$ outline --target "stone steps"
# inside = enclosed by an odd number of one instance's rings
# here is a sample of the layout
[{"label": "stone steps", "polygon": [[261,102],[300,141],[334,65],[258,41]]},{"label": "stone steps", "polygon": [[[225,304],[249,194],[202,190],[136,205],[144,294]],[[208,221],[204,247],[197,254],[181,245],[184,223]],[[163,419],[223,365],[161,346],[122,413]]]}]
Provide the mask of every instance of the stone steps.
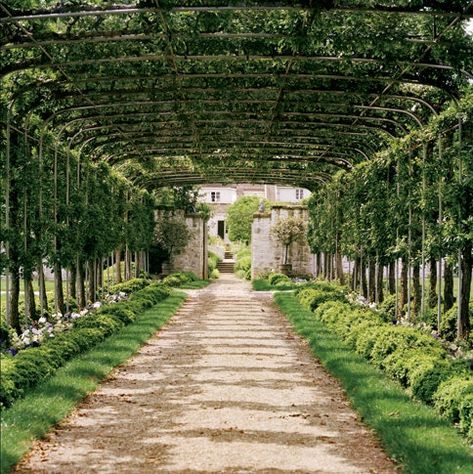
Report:
[{"label": "stone steps", "polygon": [[234,271],[234,261],[223,261],[218,263],[217,268],[218,269],[220,273],[233,273]]}]

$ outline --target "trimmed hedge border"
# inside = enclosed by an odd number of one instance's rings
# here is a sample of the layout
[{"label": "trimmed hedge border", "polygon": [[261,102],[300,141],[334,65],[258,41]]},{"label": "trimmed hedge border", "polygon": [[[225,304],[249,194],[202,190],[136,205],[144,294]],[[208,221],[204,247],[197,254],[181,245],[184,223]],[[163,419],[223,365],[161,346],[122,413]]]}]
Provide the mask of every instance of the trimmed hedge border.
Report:
[{"label": "trimmed hedge border", "polygon": [[394,381],[389,380],[383,372],[353,350],[352,345],[343,341],[336,331],[323,322],[311,311],[302,307],[295,295],[287,293],[275,293],[275,301],[294,326],[297,332],[307,340],[313,353],[330,373],[340,380],[353,406],[361,414],[361,419],[376,431],[388,453],[393,459],[403,464],[404,474],[473,474],[473,452],[462,437],[447,420],[430,407],[413,399]]},{"label": "trimmed hedge border", "polygon": [[[141,289],[130,295],[127,301],[103,306],[93,313],[76,321],[72,329],[58,335],[53,339],[48,340],[39,347],[29,348],[22,351],[14,357],[1,355],[0,360],[0,406],[8,407],[17,399],[24,396],[25,392],[51,376],[70,359],[84,352],[89,350],[110,335],[118,331],[124,326],[134,321],[138,315],[168,297],[171,291],[168,287],[160,283],[149,284],[143,288],[143,283],[139,282]],[[133,283],[127,282],[128,287],[133,286]]]},{"label": "trimmed hedge border", "polygon": [[453,360],[440,342],[429,335],[415,328],[394,325],[385,321],[381,315],[369,309],[349,304],[340,289],[315,289],[305,288],[298,293],[297,298],[303,307],[314,312],[314,317],[325,324],[361,355],[402,385],[415,398],[425,403],[433,405],[439,413],[457,425],[464,436],[473,443],[473,375],[465,362]]},{"label": "trimmed hedge border", "polygon": [[173,291],[171,295],[152,308],[142,313],[136,321],[125,327],[90,350],[69,361],[50,378],[28,392],[24,398],[18,400],[10,407],[2,411],[1,429],[2,439],[0,446],[0,474],[7,474],[10,470],[30,448],[34,440],[42,438],[51,428],[69,414],[86,395],[94,391],[102,380],[117,366],[129,359],[148,339],[165,325],[186,299],[186,293]]}]

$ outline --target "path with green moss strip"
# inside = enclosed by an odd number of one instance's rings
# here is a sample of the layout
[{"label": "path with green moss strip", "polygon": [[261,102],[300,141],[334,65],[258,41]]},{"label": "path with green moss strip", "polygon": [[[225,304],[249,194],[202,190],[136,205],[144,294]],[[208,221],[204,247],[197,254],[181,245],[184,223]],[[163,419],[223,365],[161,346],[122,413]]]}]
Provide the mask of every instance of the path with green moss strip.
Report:
[{"label": "path with green moss strip", "polygon": [[311,355],[308,346],[294,334],[288,322],[275,307],[268,295],[251,291],[249,285],[231,275],[222,275],[221,279],[204,290],[195,291],[163,330],[150,339],[128,362],[117,370],[64,422],[42,442],[37,444],[31,453],[18,467],[17,472],[77,473],[93,472],[108,473],[185,472],[228,473],[252,472],[345,473],[396,473],[395,465],[382,451],[374,435],[362,425],[350,407],[339,385]]}]

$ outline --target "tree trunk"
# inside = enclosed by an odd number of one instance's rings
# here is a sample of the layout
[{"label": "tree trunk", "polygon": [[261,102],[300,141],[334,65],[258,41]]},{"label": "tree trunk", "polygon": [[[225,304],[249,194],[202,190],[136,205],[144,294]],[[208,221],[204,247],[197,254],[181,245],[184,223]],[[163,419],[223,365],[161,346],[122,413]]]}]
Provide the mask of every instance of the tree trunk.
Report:
[{"label": "tree trunk", "polygon": [[6,296],[10,298],[9,304],[10,310],[9,320],[7,322],[10,326],[16,330],[17,334],[21,333],[20,321],[19,312],[19,302],[20,282],[19,269],[16,267],[11,267],[10,270],[11,283],[10,290],[10,295]]},{"label": "tree trunk", "polygon": [[404,316],[405,312],[405,308],[408,302],[408,275],[409,267],[407,257],[403,257],[402,260],[401,274],[400,278],[401,292],[399,314]]},{"label": "tree trunk", "polygon": [[433,257],[429,262],[430,269],[429,286],[429,307],[434,309],[437,305],[438,301],[437,287],[438,283],[437,262]]},{"label": "tree trunk", "polygon": [[469,305],[471,287],[472,277],[472,268],[473,264],[472,245],[467,243],[462,250],[461,269],[461,276],[462,274],[460,292],[461,296],[459,317],[457,331],[458,338],[467,340],[470,332]]},{"label": "tree trunk", "polygon": [[88,284],[89,282],[88,289],[88,298],[89,302],[95,302],[96,298],[96,270],[95,259],[91,259],[88,263]]},{"label": "tree trunk", "polygon": [[82,262],[78,261],[77,268],[77,276],[76,280],[77,286],[77,301],[79,309],[83,309],[86,305],[85,279],[84,274],[84,266]]},{"label": "tree trunk", "polygon": [[396,292],[396,261],[391,261],[389,264],[388,286],[389,293],[393,296]]},{"label": "tree trunk", "polygon": [[359,261],[359,257],[355,257],[353,264],[353,266],[351,278],[351,290],[354,291],[357,289],[358,283]]},{"label": "tree trunk", "polygon": [[115,276],[115,281],[117,284],[122,282],[121,267],[121,250],[117,249],[115,252],[115,269],[116,267]]},{"label": "tree trunk", "polygon": [[383,286],[384,282],[384,266],[380,263],[377,267],[377,303],[382,303],[384,300],[384,290]]},{"label": "tree trunk", "polygon": [[329,264],[329,257],[327,253],[325,252],[324,251],[323,258],[324,262],[323,269],[323,275],[324,279],[329,279],[329,268],[328,270]]},{"label": "tree trunk", "polygon": [[135,277],[138,278],[140,277],[141,271],[141,252],[137,251],[139,252],[135,252]]},{"label": "tree trunk", "polygon": [[369,298],[370,302],[374,302],[376,298],[376,262],[375,260],[372,256],[369,261]]},{"label": "tree trunk", "polygon": [[75,265],[71,265],[69,275],[69,293],[70,297],[76,300],[77,298],[77,293],[76,288],[77,284],[76,279],[77,270]]},{"label": "tree trunk", "polygon": [[367,300],[368,298],[368,285],[366,271],[366,264],[364,260],[363,262],[360,266],[360,275],[362,287],[362,291],[363,295]]},{"label": "tree trunk", "polygon": [[38,319],[36,309],[36,305],[34,291],[31,277],[29,277],[24,280],[24,290],[25,312],[25,316],[29,319],[35,321]]},{"label": "tree trunk", "polygon": [[104,286],[103,283],[103,263],[104,263],[102,258],[98,258],[100,259],[97,259],[97,290],[98,290]]},{"label": "tree trunk", "polygon": [[322,261],[320,252],[319,251],[316,255],[316,262],[315,277],[318,278],[320,277],[321,273],[321,267]]},{"label": "tree trunk", "polygon": [[336,271],[337,277],[341,285],[345,285],[345,279],[343,271],[343,267],[342,256],[339,251],[338,253],[337,251],[335,258],[336,258]]},{"label": "tree trunk", "polygon": [[454,291],[454,279],[452,266],[446,262],[444,266],[444,302],[443,311],[445,312],[452,308],[455,302]]},{"label": "tree trunk", "polygon": [[62,272],[62,268],[59,262],[55,262],[54,267],[54,277],[55,299],[55,304],[56,310],[62,314],[64,314],[64,296],[63,287]]},{"label": "tree trunk", "polygon": [[[45,279],[42,259],[40,259],[37,268],[38,278],[39,294],[40,306],[42,313],[46,313],[48,310],[48,302],[45,283]],[[41,313],[40,316],[44,316]]]},{"label": "tree trunk", "polygon": [[125,280],[129,280],[131,277],[131,252],[126,247],[125,256]]},{"label": "tree trunk", "polygon": [[413,279],[414,301],[413,311],[416,316],[420,315],[422,301],[421,303],[422,291],[420,279],[420,267],[418,263],[415,263],[413,267],[413,275],[412,273]]}]

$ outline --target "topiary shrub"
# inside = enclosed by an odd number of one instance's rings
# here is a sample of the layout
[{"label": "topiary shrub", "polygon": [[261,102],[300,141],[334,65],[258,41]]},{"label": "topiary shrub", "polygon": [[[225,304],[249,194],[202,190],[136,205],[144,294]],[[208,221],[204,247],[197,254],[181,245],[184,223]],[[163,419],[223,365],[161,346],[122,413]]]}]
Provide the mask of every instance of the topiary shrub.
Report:
[{"label": "topiary shrub", "polygon": [[267,279],[269,283],[269,284],[274,286],[281,282],[287,283],[291,282],[290,278],[288,276],[281,273],[270,273]]},{"label": "topiary shrub", "polygon": [[396,295],[389,294],[384,298],[383,302],[378,305],[378,309],[383,316],[386,321],[396,321]]},{"label": "topiary shrub", "polygon": [[448,363],[447,360],[432,356],[424,356],[424,357],[415,361],[415,365],[408,374],[408,381],[414,397],[428,404],[432,404],[434,395],[442,382],[443,382],[453,375],[452,365]]},{"label": "topiary shrub", "polygon": [[473,376],[469,374],[459,374],[461,375],[456,375],[442,382],[433,397],[434,406],[438,412],[453,422],[460,422],[460,408],[465,397],[470,397],[473,393]]},{"label": "topiary shrub", "polygon": [[460,421],[459,426],[461,432],[465,435],[470,442],[473,442],[473,394],[469,393],[470,394],[465,395],[463,399],[460,404],[459,411],[459,417]]},{"label": "topiary shrub", "polygon": [[129,280],[122,283],[116,284],[109,287],[108,291],[112,294],[122,292],[129,294],[140,290],[148,286],[151,282],[150,280],[142,278],[134,278]]},{"label": "topiary shrub", "polygon": [[311,287],[307,287],[309,288],[304,288],[299,292],[297,296],[302,306],[313,311],[319,306],[324,303],[330,301],[334,301],[347,302],[346,296],[340,290],[328,291],[319,290]]},{"label": "topiary shrub", "polygon": [[398,326],[392,326],[385,329],[380,337],[376,342],[373,347],[370,357],[379,367],[383,367],[383,362],[385,358],[395,351],[400,348],[405,350],[415,348],[422,348],[424,352],[431,348],[437,348],[438,350],[442,350],[441,344],[430,336],[422,333],[420,331],[413,328]]}]

